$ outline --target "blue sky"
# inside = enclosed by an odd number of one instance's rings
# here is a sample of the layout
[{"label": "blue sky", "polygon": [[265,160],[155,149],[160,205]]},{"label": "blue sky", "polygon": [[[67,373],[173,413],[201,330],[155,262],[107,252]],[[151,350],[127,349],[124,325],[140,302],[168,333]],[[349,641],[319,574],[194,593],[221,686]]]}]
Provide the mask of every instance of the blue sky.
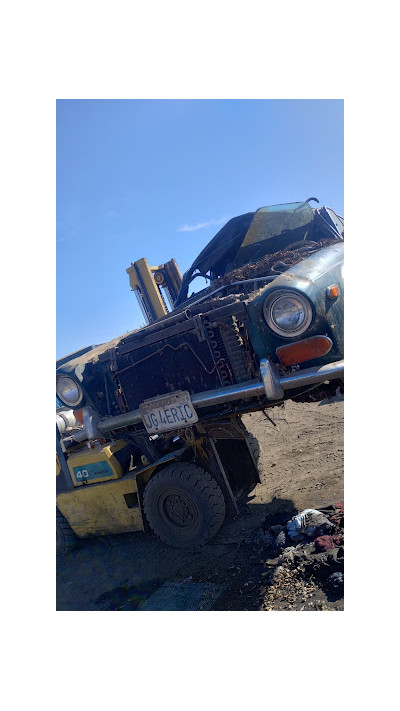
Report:
[{"label": "blue sky", "polygon": [[175,257],[182,273],[227,219],[263,206],[306,199],[313,195],[343,216],[343,100],[58,100],[57,109],[57,358],[87,345],[101,343],[140,326],[143,318],[125,270],[135,260],[145,256],[153,266]]}]

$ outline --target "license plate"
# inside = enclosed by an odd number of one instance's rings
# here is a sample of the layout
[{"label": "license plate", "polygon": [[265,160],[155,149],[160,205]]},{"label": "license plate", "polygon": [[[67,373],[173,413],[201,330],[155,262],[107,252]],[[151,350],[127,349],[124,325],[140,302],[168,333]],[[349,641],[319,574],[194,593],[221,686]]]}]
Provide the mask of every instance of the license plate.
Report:
[{"label": "license plate", "polygon": [[139,405],[139,410],[144,424],[148,433],[153,434],[175,430],[184,427],[190,426],[198,421],[198,417],[193,405],[188,391],[178,391],[161,397],[153,398],[144,402]]}]

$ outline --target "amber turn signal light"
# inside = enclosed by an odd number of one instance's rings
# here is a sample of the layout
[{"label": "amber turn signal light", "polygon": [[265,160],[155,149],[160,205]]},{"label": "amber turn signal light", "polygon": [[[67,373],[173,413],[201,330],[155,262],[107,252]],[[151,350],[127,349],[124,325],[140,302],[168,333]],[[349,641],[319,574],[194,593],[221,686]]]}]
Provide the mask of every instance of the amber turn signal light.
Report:
[{"label": "amber turn signal light", "polygon": [[326,295],[329,299],[333,300],[337,298],[339,296],[340,292],[339,286],[337,284],[333,284],[326,288]]},{"label": "amber turn signal light", "polygon": [[329,352],[332,346],[332,342],[330,338],[325,336],[315,336],[310,338],[299,341],[286,346],[282,346],[276,349],[276,353],[284,366],[289,366],[304,362],[324,355]]}]

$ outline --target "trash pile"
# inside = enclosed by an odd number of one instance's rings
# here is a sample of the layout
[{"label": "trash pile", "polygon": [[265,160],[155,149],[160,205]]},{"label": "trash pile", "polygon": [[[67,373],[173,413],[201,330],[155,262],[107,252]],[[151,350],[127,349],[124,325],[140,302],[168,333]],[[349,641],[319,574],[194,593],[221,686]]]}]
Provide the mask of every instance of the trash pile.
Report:
[{"label": "trash pile", "polygon": [[266,565],[275,567],[273,579],[277,582],[283,579],[289,570],[299,575],[303,578],[310,578],[319,584],[327,594],[337,597],[343,597],[344,579],[344,501],[318,510],[314,509],[306,509],[294,516],[284,525],[273,525],[268,528],[258,530],[252,542],[261,543],[267,547],[271,557],[266,560]]}]

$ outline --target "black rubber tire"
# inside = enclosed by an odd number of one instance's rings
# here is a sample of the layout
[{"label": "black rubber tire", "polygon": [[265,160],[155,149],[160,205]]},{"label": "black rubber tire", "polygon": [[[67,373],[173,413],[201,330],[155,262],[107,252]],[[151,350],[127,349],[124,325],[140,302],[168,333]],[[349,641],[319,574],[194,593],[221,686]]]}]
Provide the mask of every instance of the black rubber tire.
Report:
[{"label": "black rubber tire", "polygon": [[71,528],[69,524],[57,507],[56,512],[56,553],[57,557],[62,557],[66,555],[74,548],[75,548],[79,540]]},{"label": "black rubber tire", "polygon": [[154,477],[149,481],[144,491],[143,500],[144,511],[150,527],[161,540],[174,547],[195,549],[206,543],[217,533],[225,518],[225,502],[223,494],[217,482],[209,473],[192,463],[175,463],[156,473]]}]

